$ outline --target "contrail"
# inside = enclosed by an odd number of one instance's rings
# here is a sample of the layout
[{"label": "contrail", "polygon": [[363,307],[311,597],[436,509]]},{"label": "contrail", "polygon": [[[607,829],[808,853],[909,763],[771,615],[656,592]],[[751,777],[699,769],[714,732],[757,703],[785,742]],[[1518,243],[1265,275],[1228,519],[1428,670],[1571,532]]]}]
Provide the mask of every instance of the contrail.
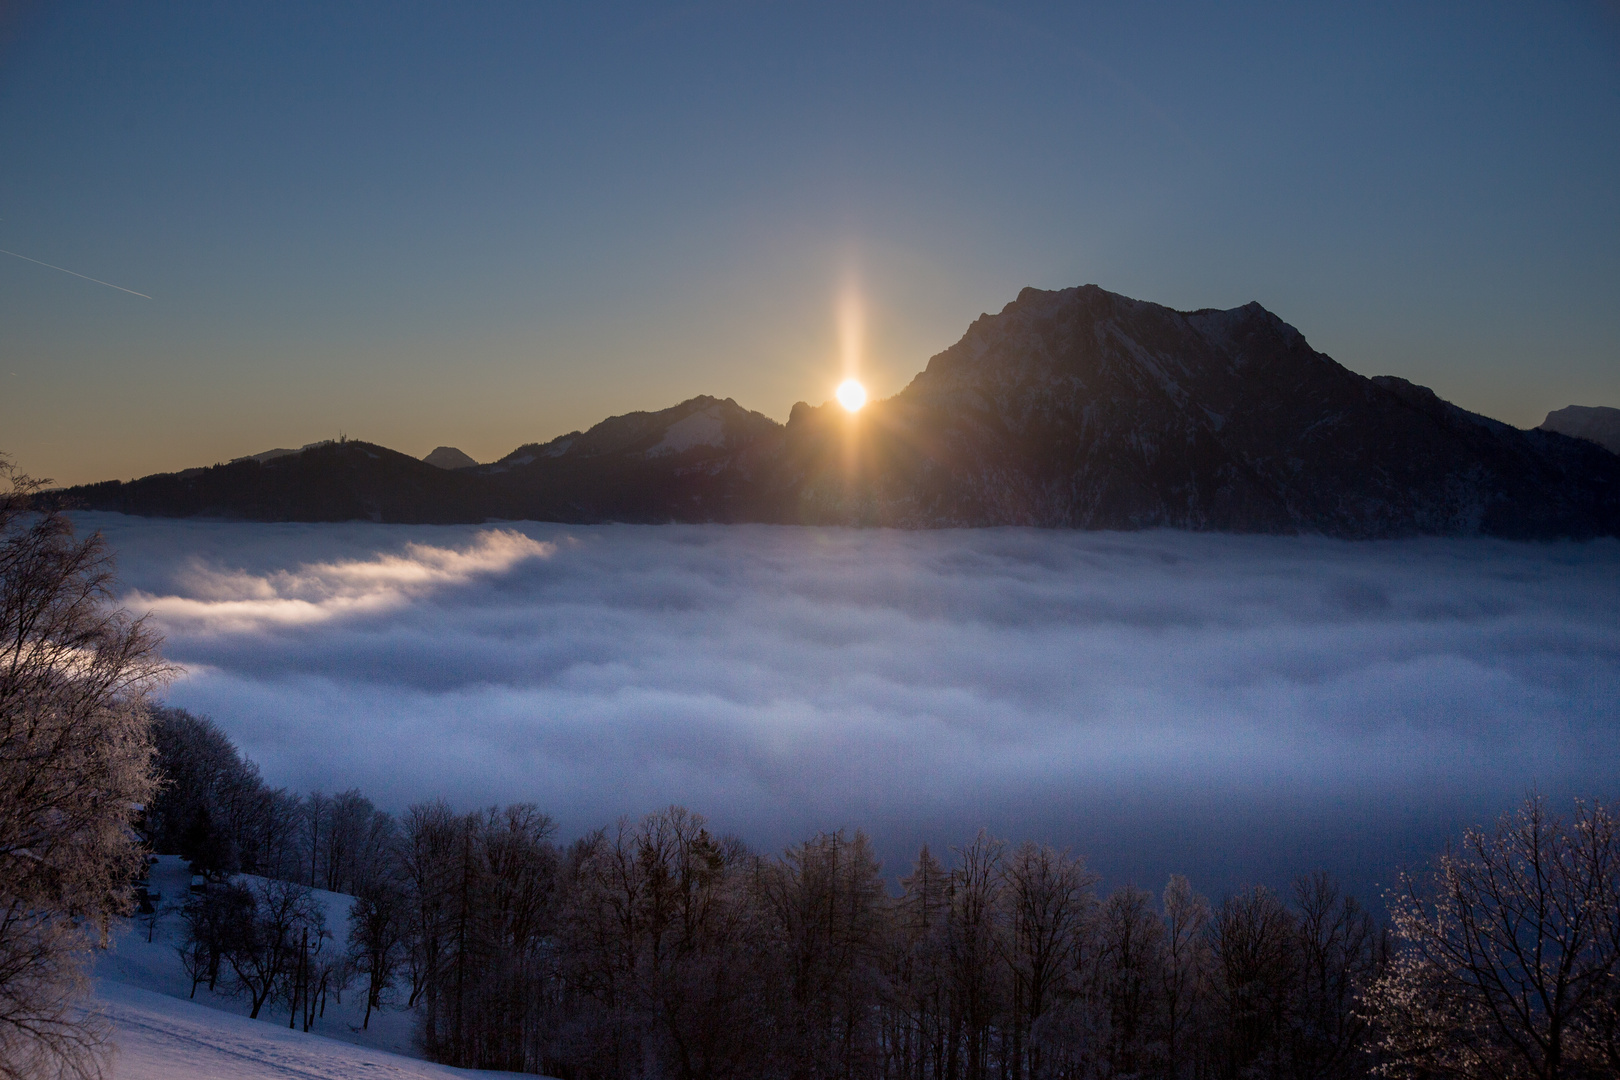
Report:
[{"label": "contrail", "polygon": [[62,272],[134,295],[153,300],[151,296],[85,275],[4,249],[0,249],[0,253],[10,255],[55,270]]}]

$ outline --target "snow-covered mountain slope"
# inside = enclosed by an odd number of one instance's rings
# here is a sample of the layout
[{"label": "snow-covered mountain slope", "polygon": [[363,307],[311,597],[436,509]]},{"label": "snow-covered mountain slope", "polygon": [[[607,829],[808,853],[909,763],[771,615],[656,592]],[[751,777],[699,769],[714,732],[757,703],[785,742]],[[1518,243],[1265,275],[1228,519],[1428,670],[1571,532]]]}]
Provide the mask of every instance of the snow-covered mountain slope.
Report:
[{"label": "snow-covered mountain slope", "polygon": [[115,1054],[109,1080],[408,1080],[443,1080],[520,1075],[455,1069],[314,1034],[288,1029],[285,1025],[238,1016],[137,986],[105,979],[97,981],[97,1005],[113,1026]]}]

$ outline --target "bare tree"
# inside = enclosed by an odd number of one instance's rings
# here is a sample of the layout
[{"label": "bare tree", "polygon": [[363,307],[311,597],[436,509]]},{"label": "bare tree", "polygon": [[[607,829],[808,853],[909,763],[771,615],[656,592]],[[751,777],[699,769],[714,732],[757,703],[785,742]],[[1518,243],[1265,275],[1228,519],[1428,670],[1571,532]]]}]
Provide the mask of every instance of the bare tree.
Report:
[{"label": "bare tree", "polygon": [[112,917],[126,911],[142,864],[132,825],[155,789],[145,696],[167,675],[154,633],[112,602],[112,559],[100,535],[78,540],[67,517],[57,512],[30,513],[29,498],[41,486],[0,461],[0,609],[0,1077],[95,1076],[100,1070],[102,1033],[77,1005],[87,988],[83,967],[91,948],[105,940]]},{"label": "bare tree", "polygon": [[437,801],[411,805],[404,818],[399,852],[400,868],[405,880],[408,895],[409,943],[406,960],[411,984],[406,1006],[414,1008],[430,987],[438,984],[449,946],[450,909],[449,900],[455,877],[455,855],[457,850],[458,818],[445,803]]},{"label": "bare tree", "polygon": [[1297,914],[1299,980],[1294,1003],[1291,1057],[1295,1076],[1330,1078],[1364,1073],[1367,1024],[1356,1007],[1358,993],[1378,975],[1387,957],[1387,932],[1381,933],[1369,914],[1323,870],[1295,881],[1295,906]]},{"label": "bare tree", "polygon": [[852,839],[841,832],[821,834],[791,847],[762,874],[764,914],[772,939],[779,944],[785,1014],[780,1020],[786,1057],[797,1064],[792,1072],[803,1077],[865,1075],[879,1052],[875,1010],[880,991],[887,905],[878,862],[864,833],[857,831]]},{"label": "bare tree", "polygon": [[308,916],[296,928],[291,963],[280,981],[281,998],[289,1007],[289,1029],[295,1029],[301,1017],[303,1031],[309,1032],[318,1010],[323,1014],[326,992],[345,964],[344,957],[336,956],[328,944],[334,937],[325,924],[324,912],[318,903],[311,903]]},{"label": "bare tree", "polygon": [[[952,988],[954,1033],[947,1052],[961,1054],[960,1074],[968,1080],[983,1080],[991,1074],[993,1030],[1002,1010],[1004,983],[1001,955],[1003,867],[1005,844],[981,830],[973,843],[956,850],[957,864],[951,875],[949,919],[946,936],[946,967]],[[947,1068],[954,1073],[956,1062],[947,1060]]]},{"label": "bare tree", "polygon": [[329,846],[326,830],[330,823],[331,799],[318,789],[309,794],[303,805],[305,827],[307,831],[305,839],[305,851],[308,862],[308,884],[310,888],[319,887],[321,883],[319,874],[322,858]]},{"label": "bare tree", "polygon": [[190,997],[194,997],[199,984],[206,981],[211,992],[216,988],[226,958],[253,919],[256,901],[247,887],[239,883],[215,884],[200,895],[191,897],[181,909],[185,935],[178,948],[182,963],[191,979]]},{"label": "bare tree", "polygon": [[1215,1075],[1232,1078],[1260,1074],[1281,1075],[1284,1043],[1287,1034],[1288,1014],[1297,983],[1297,927],[1293,916],[1275,894],[1258,885],[1223,900],[1208,928],[1211,956],[1210,1000],[1215,1028]]},{"label": "bare tree", "polygon": [[314,901],[308,887],[295,882],[261,879],[251,887],[253,914],[233,937],[225,954],[239,988],[249,995],[251,1018],[257,1018],[266,1001],[283,987],[284,981],[292,974],[303,949],[307,951],[307,935],[314,934],[317,939],[325,932],[324,913]]},{"label": "bare tree", "polygon": [[1133,1075],[1160,1071],[1161,979],[1165,931],[1163,921],[1154,909],[1150,893],[1128,885],[1109,895],[1100,912],[1100,950],[1098,958],[1098,982],[1102,1001],[1108,1012],[1110,1037],[1108,1051],[1110,1074]]},{"label": "bare tree", "polygon": [[946,1042],[950,1034],[950,1011],[949,989],[943,974],[944,936],[949,916],[950,874],[925,844],[920,850],[911,874],[899,880],[905,893],[893,907],[893,928],[887,966],[894,1029],[887,1035],[894,1075],[921,1080],[943,1069],[947,1055]]},{"label": "bare tree", "polygon": [[1091,891],[1098,877],[1086,871],[1083,861],[1025,841],[1008,857],[1002,896],[1006,909],[1007,934],[1003,940],[1005,958],[1012,976],[1012,1036],[1009,1050],[1014,1076],[1043,1076],[1040,1042],[1031,1040],[1031,1032],[1053,1006],[1059,1003],[1079,959],[1083,938],[1097,901]]},{"label": "bare tree", "polygon": [[361,1028],[369,1028],[369,1016],[381,1006],[384,994],[392,987],[408,946],[409,916],[406,891],[401,883],[378,874],[365,883],[357,895],[350,912],[351,930],[348,943],[350,961],[354,970],[366,978],[367,1005]]},{"label": "bare tree", "polygon": [[1620,1076],[1615,1036],[1620,989],[1620,833],[1613,813],[1601,804],[1577,803],[1573,821],[1567,823],[1549,814],[1541,797],[1530,797],[1516,813],[1501,817],[1493,830],[1467,832],[1459,849],[1441,855],[1427,881],[1407,874],[1391,897],[1398,952],[1387,973],[1372,986],[1366,1005],[1381,1030],[1382,1072],[1395,1077],[1528,1078]]},{"label": "bare tree", "polygon": [[639,857],[638,829],[627,819],[621,819],[612,831],[601,830],[576,843],[570,853],[571,889],[562,920],[563,976],[571,991],[565,1005],[567,1017],[559,1042],[561,1052],[590,1075],[628,1076],[637,1074],[650,1036],[643,995],[646,985],[646,903],[643,898],[646,869]]},{"label": "bare tree", "polygon": [[1195,893],[1185,876],[1172,875],[1162,896],[1164,921],[1163,967],[1160,975],[1164,1008],[1166,1074],[1170,1080],[1178,1080],[1192,1069],[1194,1063],[1192,1050],[1201,1042],[1198,1026],[1210,963],[1205,931],[1210,919],[1208,899]]}]

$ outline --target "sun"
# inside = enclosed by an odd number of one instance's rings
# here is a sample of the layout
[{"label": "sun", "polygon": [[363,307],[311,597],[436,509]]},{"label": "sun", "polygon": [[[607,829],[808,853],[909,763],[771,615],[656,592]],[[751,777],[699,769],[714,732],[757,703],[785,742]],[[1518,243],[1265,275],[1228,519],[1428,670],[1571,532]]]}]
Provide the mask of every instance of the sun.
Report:
[{"label": "sun", "polygon": [[863,385],[855,379],[848,379],[839,385],[836,391],[836,397],[840,404],[848,411],[852,413],[861,409],[867,403],[867,392]]}]

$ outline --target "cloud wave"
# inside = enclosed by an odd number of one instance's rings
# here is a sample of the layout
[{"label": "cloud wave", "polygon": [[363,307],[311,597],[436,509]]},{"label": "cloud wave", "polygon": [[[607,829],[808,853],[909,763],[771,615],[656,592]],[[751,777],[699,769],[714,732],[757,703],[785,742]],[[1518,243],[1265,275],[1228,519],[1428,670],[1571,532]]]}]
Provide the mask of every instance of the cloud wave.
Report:
[{"label": "cloud wave", "polygon": [[459,549],[408,542],[400,554],[380,554],[372,558],[309,563],[292,570],[278,569],[263,573],[212,566],[193,558],[176,583],[187,595],[151,595],[136,589],[124,598],[126,605],[148,611],[172,632],[244,634],[275,626],[308,625],[346,617],[383,615],[442,588],[465,584],[476,576],[504,574],[524,560],[549,557],[556,548],[509,529],[480,532],[469,545]]}]

